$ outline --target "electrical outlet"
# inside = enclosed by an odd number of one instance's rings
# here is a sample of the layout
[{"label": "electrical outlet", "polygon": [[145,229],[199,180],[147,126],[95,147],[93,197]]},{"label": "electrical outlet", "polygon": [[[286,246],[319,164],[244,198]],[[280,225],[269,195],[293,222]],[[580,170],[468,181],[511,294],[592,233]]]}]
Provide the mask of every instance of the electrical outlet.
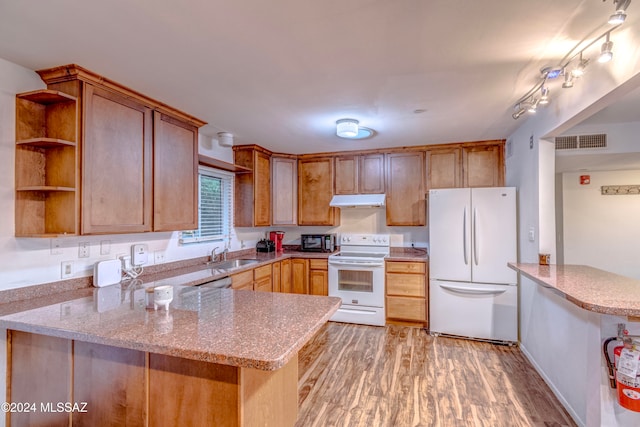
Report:
[{"label": "electrical outlet", "polygon": [[61,278],[63,279],[72,277],[74,273],[74,265],[73,261],[63,261],[61,264]]},{"label": "electrical outlet", "polygon": [[78,246],[78,258],[88,258],[90,255],[90,243],[88,242],[80,242]]},{"label": "electrical outlet", "polygon": [[100,254],[103,255],[109,255],[110,253],[111,245],[111,241],[109,240],[102,240],[100,243]]},{"label": "electrical outlet", "polygon": [[50,245],[51,255],[59,255],[63,253],[63,252],[60,239],[51,239],[50,241]]},{"label": "electrical outlet", "polygon": [[155,251],[154,254],[154,264],[160,264],[165,262],[165,255],[163,251]]}]

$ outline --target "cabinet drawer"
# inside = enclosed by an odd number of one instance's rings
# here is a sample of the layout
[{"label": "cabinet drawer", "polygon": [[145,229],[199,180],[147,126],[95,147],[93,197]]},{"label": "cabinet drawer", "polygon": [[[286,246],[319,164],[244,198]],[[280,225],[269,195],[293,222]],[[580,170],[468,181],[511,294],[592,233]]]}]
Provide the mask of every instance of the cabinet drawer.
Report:
[{"label": "cabinet drawer", "polygon": [[272,273],[272,266],[273,265],[269,264],[254,269],[254,280],[257,281],[267,278],[270,278]]},{"label": "cabinet drawer", "polygon": [[311,270],[328,270],[328,260],[324,259],[311,259],[308,261],[310,261],[309,265]]},{"label": "cabinet drawer", "polygon": [[421,297],[425,297],[425,276],[417,274],[386,274],[386,291],[387,295],[410,296]]},{"label": "cabinet drawer", "polygon": [[254,289],[255,291],[272,292],[273,290],[272,286],[272,282],[270,278],[269,278],[261,280],[255,282]]},{"label": "cabinet drawer", "polygon": [[253,270],[247,271],[231,275],[232,281],[232,288],[235,289],[248,288],[253,289]]},{"label": "cabinet drawer", "polygon": [[401,297],[386,297],[386,312],[387,318],[403,320],[409,320],[425,322],[427,321],[426,316],[426,302],[424,298]]},{"label": "cabinet drawer", "polygon": [[386,273],[419,273],[424,274],[426,271],[426,264],[423,262],[413,262],[391,261],[386,262]]}]

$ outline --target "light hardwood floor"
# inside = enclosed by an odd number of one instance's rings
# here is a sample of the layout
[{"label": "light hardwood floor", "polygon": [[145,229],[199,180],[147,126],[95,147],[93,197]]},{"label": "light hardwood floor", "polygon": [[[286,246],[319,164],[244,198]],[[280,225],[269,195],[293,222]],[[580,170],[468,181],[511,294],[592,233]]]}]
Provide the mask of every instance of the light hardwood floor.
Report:
[{"label": "light hardwood floor", "polygon": [[465,340],[430,336],[424,329],[398,326],[375,327],[328,322],[299,353],[299,414],[296,427],[325,426],[364,426],[368,427],[389,426],[574,426],[575,424],[518,348]]}]

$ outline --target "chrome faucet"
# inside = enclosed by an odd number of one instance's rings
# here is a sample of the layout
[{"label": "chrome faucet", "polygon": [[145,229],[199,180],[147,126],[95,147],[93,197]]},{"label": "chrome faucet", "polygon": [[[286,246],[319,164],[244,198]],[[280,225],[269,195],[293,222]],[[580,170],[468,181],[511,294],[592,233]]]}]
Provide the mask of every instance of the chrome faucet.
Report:
[{"label": "chrome faucet", "polygon": [[226,246],[225,248],[221,254],[223,256],[223,260],[226,261],[227,259],[227,255],[229,251],[229,250]]},{"label": "chrome faucet", "polygon": [[216,253],[217,247],[214,247],[211,252],[210,258],[210,262],[213,263],[217,262],[216,261]]}]

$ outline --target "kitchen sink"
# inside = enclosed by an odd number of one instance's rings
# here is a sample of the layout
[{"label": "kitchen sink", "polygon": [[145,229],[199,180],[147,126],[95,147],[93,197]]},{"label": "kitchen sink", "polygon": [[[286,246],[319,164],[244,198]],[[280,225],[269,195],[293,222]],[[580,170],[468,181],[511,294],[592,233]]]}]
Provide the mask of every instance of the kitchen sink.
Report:
[{"label": "kitchen sink", "polygon": [[229,270],[260,262],[256,259],[235,259],[233,260],[229,260],[211,264],[210,263],[211,267],[217,270]]}]

